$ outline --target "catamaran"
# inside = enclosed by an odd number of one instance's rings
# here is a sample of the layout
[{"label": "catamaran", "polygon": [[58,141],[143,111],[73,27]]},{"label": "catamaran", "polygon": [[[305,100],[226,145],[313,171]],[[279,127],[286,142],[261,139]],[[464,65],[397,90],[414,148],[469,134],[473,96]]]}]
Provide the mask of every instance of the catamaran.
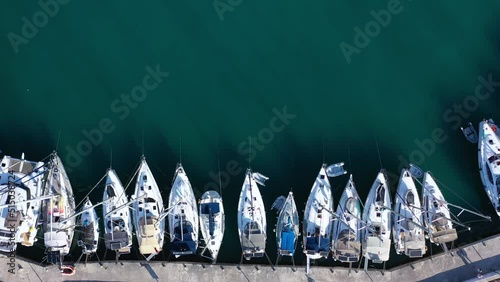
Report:
[{"label": "catamaran", "polygon": [[458,238],[456,230],[453,226],[450,216],[450,211],[448,208],[448,204],[445,200],[443,194],[433,178],[427,171],[424,175],[422,191],[422,199],[424,212],[423,215],[423,219],[428,230],[430,241],[436,244],[443,244],[454,241]]},{"label": "catamaran", "polygon": [[299,235],[299,218],[298,213],[294,199],[293,192],[290,191],[287,197],[284,201],[280,201],[279,205],[272,205],[280,212],[277,219],[276,230],[276,236],[278,252],[278,259],[283,256],[287,256],[291,257],[293,262],[293,258],[297,244]]},{"label": "catamaran", "polygon": [[390,188],[384,170],[381,170],[378,174],[369,192],[364,208],[363,217],[363,221],[366,222],[366,228],[363,233],[362,240],[363,255],[366,260],[371,260],[375,263],[382,263],[388,261],[389,259],[391,243],[391,237],[390,235],[392,226],[391,209],[392,203],[391,205]]},{"label": "catamaran", "polygon": [[189,180],[182,165],[179,163],[177,166],[171,192],[169,198],[168,216],[169,226],[171,253],[177,257],[182,255],[195,254],[198,245],[199,221],[196,200]]},{"label": "catamaran", "polygon": [[252,169],[248,168],[245,175],[245,178],[240,195],[238,206],[238,217],[237,215],[239,237],[242,250],[242,257],[249,260],[254,257],[263,257],[265,253],[266,240],[267,236],[266,229],[267,228],[266,215],[263,199],[259,190],[258,184],[264,186],[264,182],[269,178],[257,172],[252,173]]},{"label": "catamaran", "polygon": [[6,155],[2,159],[0,169],[0,251],[5,252],[12,252],[16,250],[18,242],[25,246],[32,246],[37,241],[36,236],[38,229],[38,222],[41,209],[42,196],[43,192],[43,180],[46,168],[43,162],[36,162],[23,159],[25,158],[23,153],[20,160]]},{"label": "catamaran", "polygon": [[44,195],[53,197],[48,200],[44,200],[42,207],[43,212],[44,240],[49,262],[62,264],[62,258],[69,253],[71,246],[74,234],[75,223],[76,219],[74,215],[75,211],[75,202],[72,187],[61,160],[55,151],[50,156],[48,167],[48,172],[45,185]]},{"label": "catamaran", "polygon": [[216,263],[223,238],[225,229],[225,215],[221,196],[216,191],[210,190],[203,194],[200,201],[200,210],[199,217],[202,236],[205,246],[204,250],[207,248],[211,255],[212,262]]},{"label": "catamaran", "polygon": [[82,207],[82,213],[79,221],[80,237],[77,242],[78,246],[82,247],[82,253],[88,256],[93,254],[97,251],[99,238],[99,219],[95,210],[95,208],[92,204],[88,196]]},{"label": "catamaran", "polygon": [[362,231],[361,208],[360,200],[353,181],[353,177],[351,174],[349,180],[340,198],[336,213],[339,218],[333,222],[333,235],[332,254],[334,259],[342,262],[349,263],[357,262],[359,260],[361,251],[361,235]]},{"label": "catamaran", "polygon": [[485,190],[498,216],[500,217],[500,128],[496,125],[492,119],[481,121],[479,128],[478,156],[479,164],[479,169],[482,182]]},{"label": "catamaran", "polygon": [[149,258],[157,254],[162,250],[164,241],[165,224],[164,217],[160,217],[164,212],[163,200],[161,196],[159,188],[148,165],[144,156],[142,155],[138,173],[133,200],[138,200],[133,202],[133,211],[134,215],[133,220],[139,247],[139,252],[143,255],[149,254]]},{"label": "catamaran", "polygon": [[130,250],[132,246],[132,218],[127,201],[127,196],[125,193],[124,188],[115,171],[110,168],[107,172],[104,192],[103,197],[103,214],[105,229],[104,241],[106,248],[115,251],[117,255],[130,253]]},{"label": "catamaran", "polygon": [[403,169],[400,178],[395,198],[393,218],[393,239],[396,253],[400,254],[404,254],[411,258],[421,257],[425,254],[426,250],[422,213],[422,208],[415,184],[411,174],[407,169]]}]

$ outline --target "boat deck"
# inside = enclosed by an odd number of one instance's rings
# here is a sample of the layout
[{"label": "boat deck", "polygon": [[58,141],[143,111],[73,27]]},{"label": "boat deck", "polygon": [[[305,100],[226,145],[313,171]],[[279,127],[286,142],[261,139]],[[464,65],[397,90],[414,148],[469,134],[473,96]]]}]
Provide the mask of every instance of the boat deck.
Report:
[{"label": "boat deck", "polygon": [[146,264],[142,261],[122,261],[122,264],[115,265],[114,261],[104,262],[102,267],[97,262],[88,263],[86,267],[81,264],[76,265],[76,274],[70,277],[60,275],[57,268],[53,267],[44,268],[37,263],[30,262],[19,257],[15,258],[15,274],[9,273],[8,257],[1,256],[0,263],[5,266],[0,268],[0,277],[6,281],[66,281],[70,280],[113,281],[319,281],[332,281],[336,280],[347,281],[420,281],[460,281],[477,278],[478,268],[482,270],[483,281],[490,281],[500,278],[500,234],[469,245],[452,250],[449,254],[441,254],[388,270],[384,274],[379,270],[369,269],[368,272],[352,270],[350,275],[346,267],[312,267],[308,276],[305,272],[305,267],[301,266],[294,272],[290,266],[275,267],[275,271],[268,265],[258,265],[244,264],[239,267],[235,264],[229,265],[220,264],[216,265],[196,263],[168,262],[153,262]]}]

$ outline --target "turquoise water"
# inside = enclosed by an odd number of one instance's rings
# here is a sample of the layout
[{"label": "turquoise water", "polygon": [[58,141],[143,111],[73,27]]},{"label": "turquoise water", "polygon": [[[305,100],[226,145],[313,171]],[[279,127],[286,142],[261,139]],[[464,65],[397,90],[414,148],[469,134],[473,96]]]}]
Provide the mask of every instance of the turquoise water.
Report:
[{"label": "turquoise water", "polygon": [[[209,174],[218,172],[217,153],[219,149],[221,169],[229,175],[223,190],[227,227],[219,261],[234,262],[239,260],[236,221],[237,202],[248,160],[249,135],[255,137],[251,152],[251,168],[271,177],[262,191],[266,207],[270,207],[275,198],[293,188],[298,206],[302,208],[323,160],[330,163],[344,161],[349,172],[353,174],[360,195],[364,199],[381,165],[397,177],[404,158],[429,170],[450,189],[442,191],[450,202],[465,205],[461,198],[482,212],[493,216],[494,212],[482,188],[477,169],[476,148],[464,139],[458,127],[470,120],[476,124],[484,117],[500,118],[495,114],[499,104],[494,85],[488,98],[481,89],[479,98],[473,99],[477,85],[484,85],[478,77],[500,81],[497,55],[499,50],[495,18],[500,9],[498,2],[466,3],[447,1],[430,5],[420,1],[382,2],[361,5],[326,1],[314,3],[276,3],[244,1],[230,1],[235,7],[216,5],[228,9],[221,20],[213,3],[177,3],[124,1],[120,4],[76,1],[49,6],[53,17],[44,18],[38,3],[1,4],[0,73],[3,110],[0,150],[15,157],[25,152],[28,159],[41,159],[56,148],[67,165],[79,202],[104,174],[113,154],[113,166],[123,181],[127,183],[143,151],[167,199],[176,163],[181,159],[199,198],[205,189],[214,187],[216,182]],[[493,224],[479,221],[471,232],[461,232],[458,244],[499,232],[497,218]],[[271,210],[268,214],[268,254],[275,259],[274,233],[275,213]],[[370,11],[392,10],[390,22],[377,30]],[[347,180],[346,176],[331,180],[336,201]],[[363,30],[368,24],[371,37],[357,45],[355,26]],[[351,45],[350,64],[339,47],[342,43]],[[89,195],[94,202],[101,198],[102,190],[96,189]],[[33,24],[33,14],[39,27],[24,27],[23,17]],[[283,122],[274,111],[283,113],[284,107],[290,116]],[[37,259],[41,257],[21,248],[19,252]],[[463,221],[476,220],[473,216],[463,215]],[[74,248],[73,260],[79,256],[81,250]],[[453,106],[468,102],[462,111]],[[124,101],[122,94],[136,96]],[[400,263],[400,259],[392,259],[392,265]],[[83,132],[94,132],[90,139]]]}]

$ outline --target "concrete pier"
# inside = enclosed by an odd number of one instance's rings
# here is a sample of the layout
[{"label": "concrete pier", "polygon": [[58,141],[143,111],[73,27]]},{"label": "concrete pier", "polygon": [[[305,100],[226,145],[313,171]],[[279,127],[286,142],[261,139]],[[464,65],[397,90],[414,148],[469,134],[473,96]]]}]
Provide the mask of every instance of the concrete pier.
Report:
[{"label": "concrete pier", "polygon": [[305,266],[299,266],[294,272],[290,266],[281,266],[273,268],[268,265],[256,265],[244,264],[240,266],[233,264],[219,264],[215,265],[198,263],[166,262],[154,262],[147,264],[143,261],[122,261],[118,265],[108,260],[101,265],[95,262],[89,263],[86,267],[82,264],[76,265],[76,274],[72,276],[62,276],[56,266],[44,267],[35,262],[31,262],[19,257],[14,258],[16,266],[11,270],[10,258],[3,255],[0,259],[0,275],[1,281],[101,281],[196,281],[257,281],[261,282],[268,281],[348,281],[466,281],[492,281],[500,279],[500,234],[492,237],[452,250],[447,254],[443,253],[388,270],[383,273],[379,270],[370,269],[367,271],[354,269],[348,275],[348,268],[340,267],[312,267],[310,273],[306,275]]}]

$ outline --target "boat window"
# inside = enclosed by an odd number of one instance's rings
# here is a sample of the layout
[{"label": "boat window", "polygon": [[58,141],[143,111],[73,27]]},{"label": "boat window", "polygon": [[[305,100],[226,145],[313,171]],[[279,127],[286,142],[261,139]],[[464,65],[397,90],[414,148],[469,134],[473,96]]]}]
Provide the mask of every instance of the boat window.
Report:
[{"label": "boat window", "polygon": [[156,202],[155,199],[151,198],[146,198],[146,203],[155,203]]},{"label": "boat window", "polygon": [[139,212],[142,212],[143,208],[141,207],[139,207]]}]

